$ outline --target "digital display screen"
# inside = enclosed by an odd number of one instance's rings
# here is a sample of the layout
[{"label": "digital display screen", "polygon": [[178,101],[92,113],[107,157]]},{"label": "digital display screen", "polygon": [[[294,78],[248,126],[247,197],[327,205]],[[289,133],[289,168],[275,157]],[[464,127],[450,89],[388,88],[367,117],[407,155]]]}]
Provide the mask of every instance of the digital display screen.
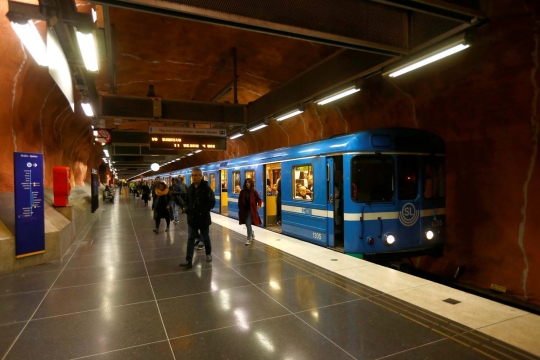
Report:
[{"label": "digital display screen", "polygon": [[205,150],[226,150],[226,137],[218,137],[198,136],[172,135],[150,134],[150,149],[167,149],[190,150],[194,150],[198,149]]}]

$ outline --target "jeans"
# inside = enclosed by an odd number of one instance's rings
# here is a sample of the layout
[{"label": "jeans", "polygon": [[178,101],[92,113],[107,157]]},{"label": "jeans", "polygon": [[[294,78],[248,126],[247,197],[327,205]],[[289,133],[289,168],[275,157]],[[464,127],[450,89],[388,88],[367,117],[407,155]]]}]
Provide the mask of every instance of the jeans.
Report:
[{"label": "jeans", "polygon": [[247,213],[245,219],[245,224],[247,228],[247,237],[248,239],[252,239],[253,238],[252,221],[252,216],[251,211],[247,211]]},{"label": "jeans", "polygon": [[198,235],[198,231],[200,230],[201,238],[205,245],[205,249],[206,255],[211,255],[211,242],[209,236],[209,226],[198,227],[192,226],[188,224],[188,237],[186,261],[192,261],[194,252],[194,247],[195,239]]},{"label": "jeans", "polygon": [[174,221],[178,221],[178,217],[179,211],[180,206],[173,202],[172,205],[173,217]]}]

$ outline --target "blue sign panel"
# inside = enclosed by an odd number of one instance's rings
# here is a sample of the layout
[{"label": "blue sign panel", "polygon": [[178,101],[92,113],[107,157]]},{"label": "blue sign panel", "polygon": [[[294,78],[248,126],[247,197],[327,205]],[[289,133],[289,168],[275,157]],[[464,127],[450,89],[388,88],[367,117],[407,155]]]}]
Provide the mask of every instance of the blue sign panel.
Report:
[{"label": "blue sign panel", "polygon": [[30,153],[14,152],[15,202],[16,248],[16,257],[19,258],[44,253],[45,249],[44,199],[43,182],[43,154]]}]

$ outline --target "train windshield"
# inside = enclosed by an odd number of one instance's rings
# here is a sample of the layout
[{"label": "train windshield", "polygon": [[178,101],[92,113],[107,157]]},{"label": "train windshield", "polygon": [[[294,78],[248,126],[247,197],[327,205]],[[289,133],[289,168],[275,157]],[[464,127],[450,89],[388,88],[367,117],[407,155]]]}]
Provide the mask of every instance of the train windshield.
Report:
[{"label": "train windshield", "polygon": [[360,155],[354,157],[351,162],[351,188],[352,200],[356,202],[383,202],[393,200],[394,196],[394,162],[392,156],[370,155]]},{"label": "train windshield", "polygon": [[445,198],[445,185],[444,162],[444,158],[436,158],[425,161],[424,168],[424,198],[428,199],[437,198]]}]

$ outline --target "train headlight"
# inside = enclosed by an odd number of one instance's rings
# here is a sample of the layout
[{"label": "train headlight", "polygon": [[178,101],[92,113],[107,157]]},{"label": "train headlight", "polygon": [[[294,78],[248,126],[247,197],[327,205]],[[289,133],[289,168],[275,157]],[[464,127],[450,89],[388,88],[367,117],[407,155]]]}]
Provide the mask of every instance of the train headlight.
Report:
[{"label": "train headlight", "polygon": [[434,232],[430,230],[429,229],[426,233],[426,237],[428,240],[432,240],[434,237]]},{"label": "train headlight", "polygon": [[395,243],[395,239],[394,235],[390,234],[386,234],[384,238],[384,241],[386,245],[393,245]]}]

